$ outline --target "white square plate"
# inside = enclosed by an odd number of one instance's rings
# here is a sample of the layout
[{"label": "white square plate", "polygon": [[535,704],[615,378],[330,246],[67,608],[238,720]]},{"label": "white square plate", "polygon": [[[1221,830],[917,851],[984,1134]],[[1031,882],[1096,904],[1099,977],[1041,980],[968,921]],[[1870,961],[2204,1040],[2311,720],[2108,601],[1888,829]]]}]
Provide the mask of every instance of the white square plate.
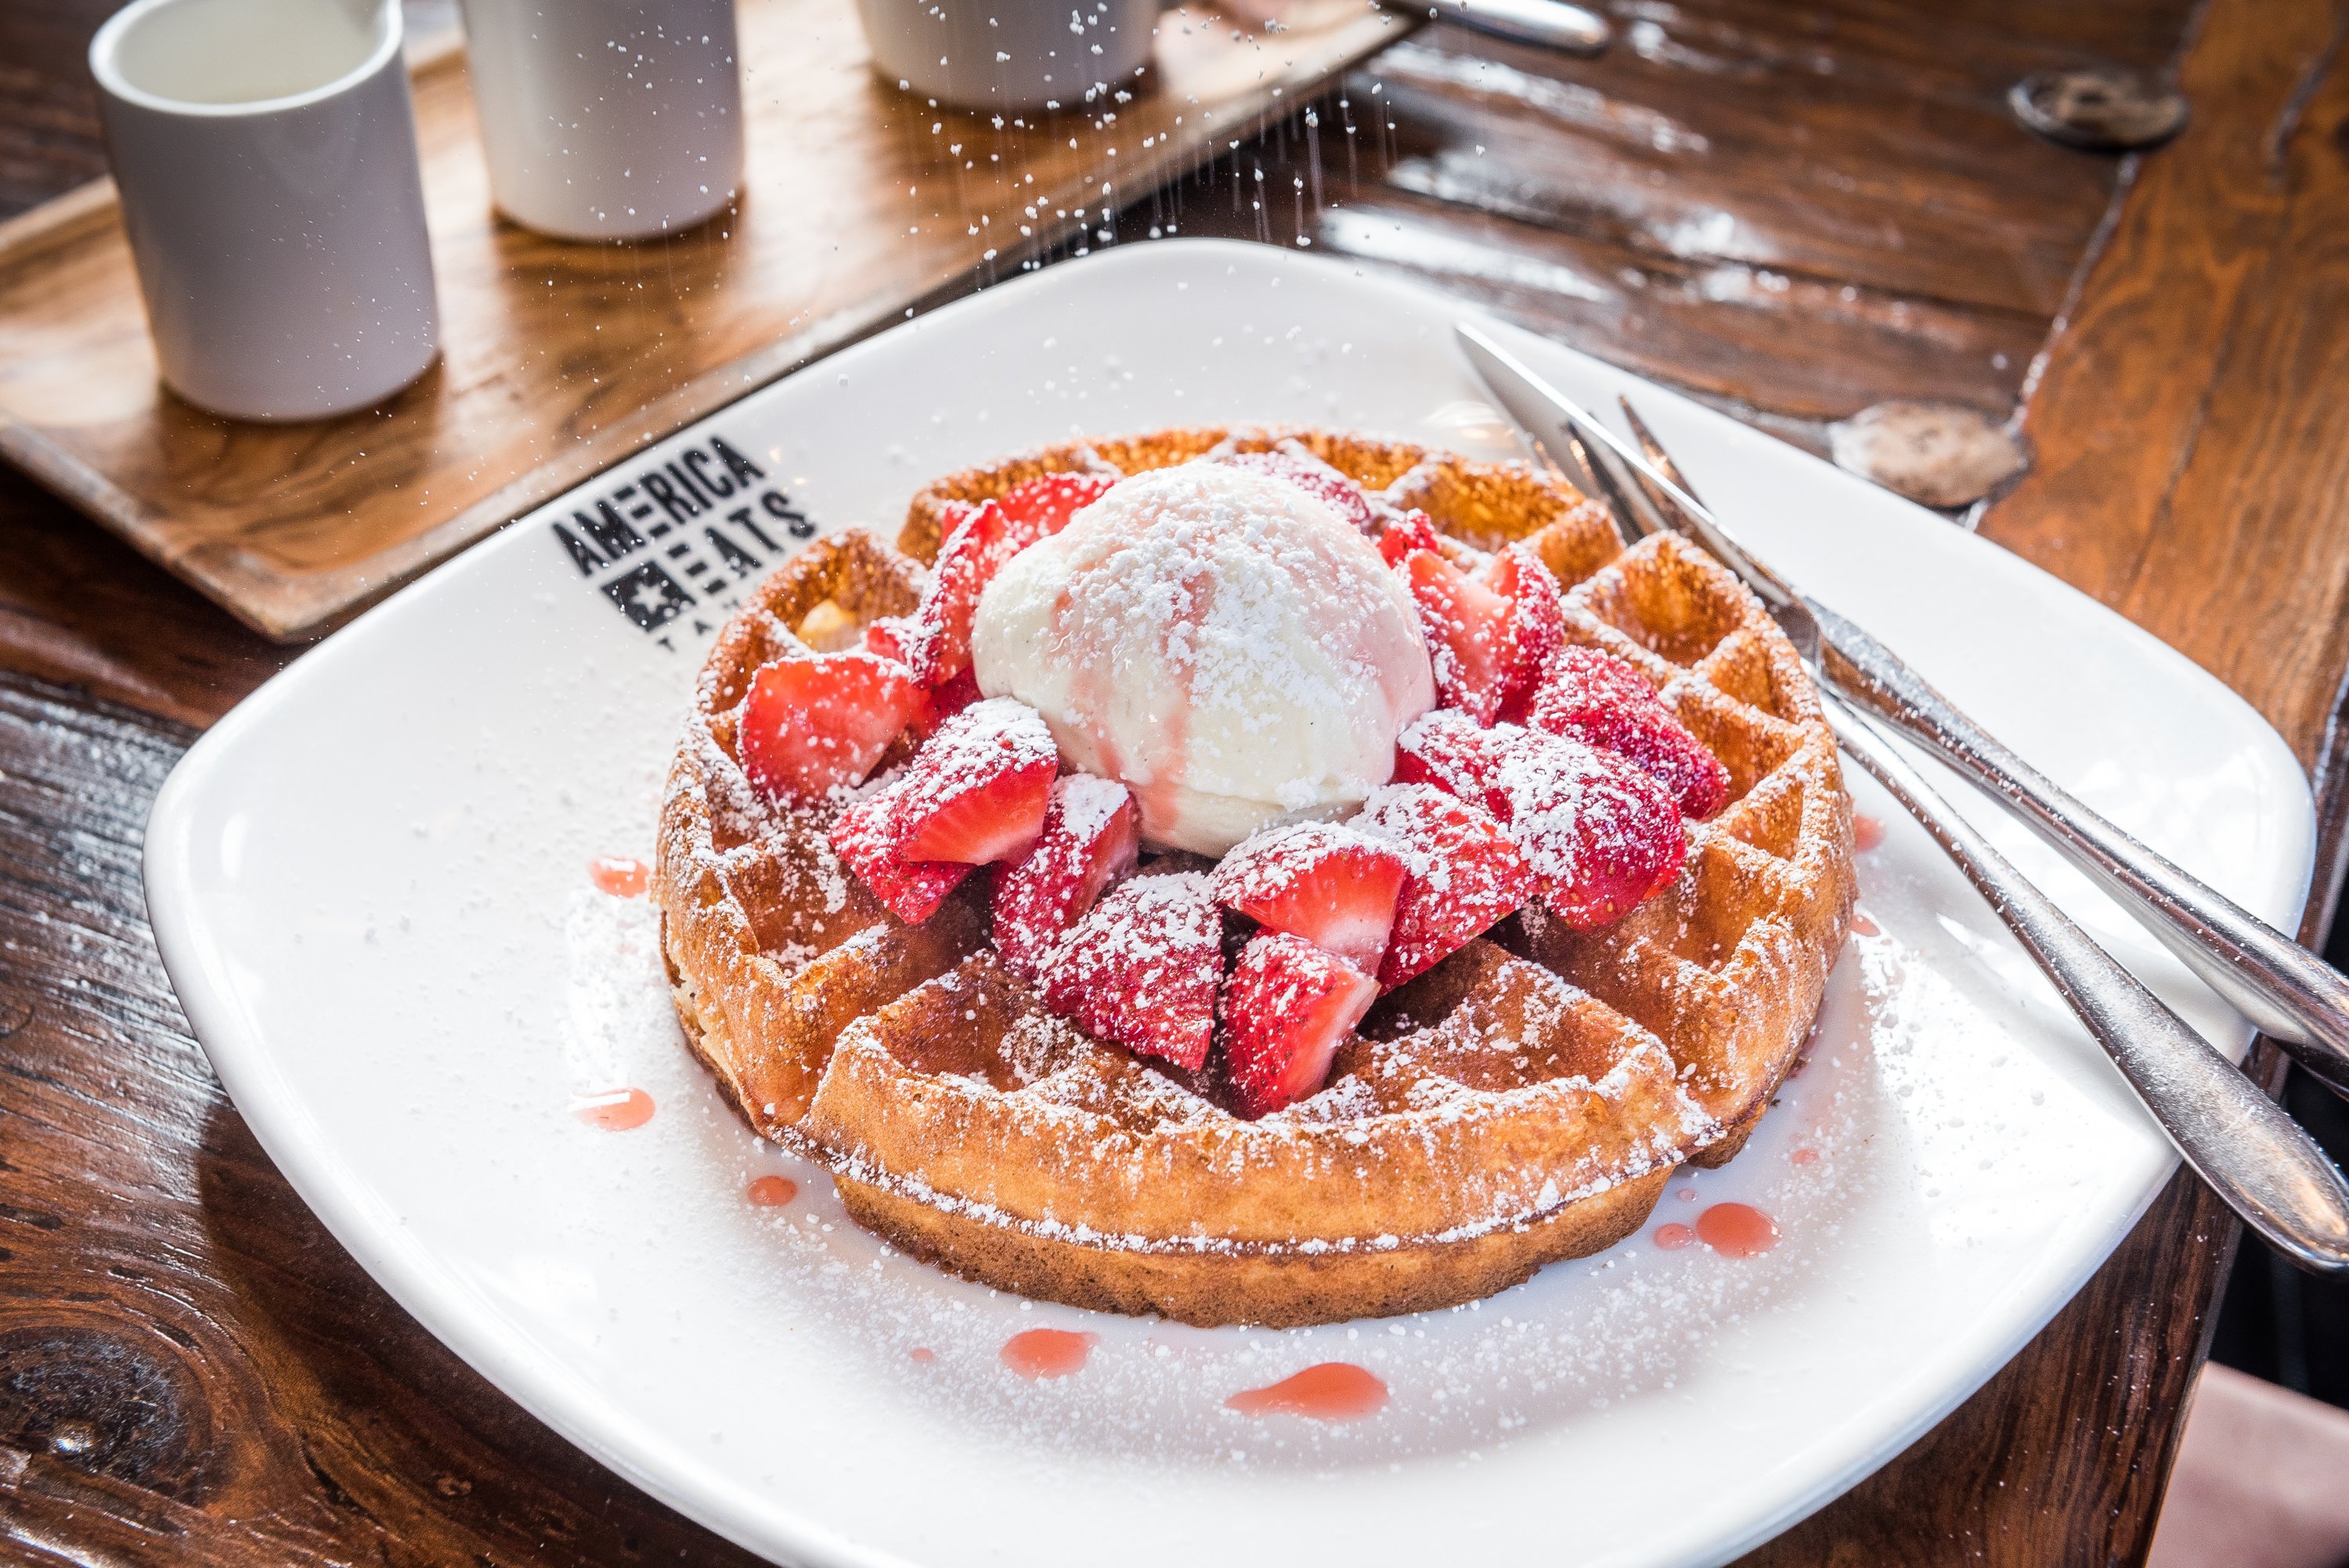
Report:
[{"label": "white square plate", "polygon": [[[1327,261],[1235,243],[1182,242],[1119,249],[952,304],[760,392],[502,532],[361,618],[244,702],[190,751],[156,803],[147,850],[148,896],[165,961],[219,1076],[294,1186],[400,1303],[497,1385],[626,1478],[760,1553],[827,1563],[1415,1563],[1453,1561],[1669,1564],[1718,1562],[1786,1525],[1897,1452],[2002,1366],[2109,1253],[2173,1167],[2172,1153],[2098,1051],[1928,839],[1863,783],[1859,805],[1890,830],[1860,866],[1863,934],[1837,971],[1807,1064],[1733,1166],[1679,1180],[1640,1235],[1467,1309],[1295,1332],[1205,1331],[1018,1301],[896,1257],[844,1221],[827,1181],[747,1134],[682,1048],[662,990],[648,906],[589,886],[591,856],[649,855],[657,799],[702,648],[740,585],[804,530],[895,523],[922,480],[1047,439],[1191,422],[1311,419],[1494,454],[1515,447],[1451,342],[1454,303]],[[1517,335],[1520,353],[1594,408],[1629,389],[1702,492],[1785,571],[1880,634],[2031,759],[2164,852],[2279,923],[2299,910],[2312,864],[2313,808],[2293,757],[2251,709],[2173,651],[2013,556],[1791,449],[1589,358]],[[1977,798],[1962,797],[2002,847],[2230,1051],[2249,1032],[2105,902]],[[1362,1362],[1392,1387],[1384,1412],[1347,1426],[1233,1413],[1225,1398],[1324,1358]],[[1751,1259],[1658,1246],[1654,1230],[1733,1196],[1776,1217],[1780,1244]],[[1080,1374],[1029,1383],[998,1360],[1009,1333],[1041,1324],[1088,1327],[1101,1340]],[[634,1131],[598,1131],[571,1114],[579,1098],[641,1088],[657,1112]],[[762,1173],[800,1184],[781,1208],[744,1200]]]}]

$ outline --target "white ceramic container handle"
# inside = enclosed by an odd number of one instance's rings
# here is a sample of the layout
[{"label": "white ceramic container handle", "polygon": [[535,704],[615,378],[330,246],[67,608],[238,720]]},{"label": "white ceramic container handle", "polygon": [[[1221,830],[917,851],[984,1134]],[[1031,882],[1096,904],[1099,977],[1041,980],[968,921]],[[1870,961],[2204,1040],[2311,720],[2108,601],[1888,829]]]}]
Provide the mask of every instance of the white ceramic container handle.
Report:
[{"label": "white ceramic container handle", "polygon": [[109,153],[164,383],[190,403],[231,418],[283,421],[328,417],[378,404],[418,378],[437,355],[438,315],[398,0],[136,0],[100,28],[90,47]]}]

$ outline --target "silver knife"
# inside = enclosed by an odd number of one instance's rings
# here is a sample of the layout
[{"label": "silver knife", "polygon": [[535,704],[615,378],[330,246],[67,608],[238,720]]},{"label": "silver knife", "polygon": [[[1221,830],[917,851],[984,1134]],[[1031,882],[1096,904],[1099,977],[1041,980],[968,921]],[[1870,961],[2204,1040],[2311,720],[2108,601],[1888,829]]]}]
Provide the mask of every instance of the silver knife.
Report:
[{"label": "silver knife", "polygon": [[1495,36],[1582,55],[1595,55],[1606,49],[1612,36],[1611,24],[1593,11],[1563,0],[1433,0],[1430,13]]},{"label": "silver knife", "polygon": [[[1822,677],[1821,704],[1843,749],[1882,782],[1957,863],[2120,1069],[2197,1175],[2273,1246],[2304,1268],[2326,1274],[2349,1273],[2349,1184],[2299,1126],[2255,1085],[2114,959],[1952,810],[1877,731],[1874,722]],[[1687,491],[1661,474],[1645,507],[1633,502],[1628,458],[1595,421],[1482,333],[1464,325],[1459,330],[1472,358],[1514,415],[1537,436],[1547,432],[1584,465],[1619,518],[1635,534],[1655,531],[1666,509],[1686,509],[1689,521],[1709,525],[1710,517]],[[1816,675],[1826,639],[1807,601],[1715,527],[1723,560],[1751,582]]]},{"label": "silver knife", "polygon": [[1815,645],[1800,649],[1830,687],[1923,744],[1988,793],[2105,890],[2195,974],[2335,1092],[2349,1094],[2349,981],[2304,948],[2103,818],[1987,733],[1877,640],[1837,612],[1806,597],[1746,551],[1702,502],[1480,330],[1464,323],[1456,329],[1472,361],[1512,415],[1538,437],[1574,437],[1604,490],[1609,465],[1625,469],[1630,504],[1692,535],[1738,573],[1792,636],[1805,621]]}]

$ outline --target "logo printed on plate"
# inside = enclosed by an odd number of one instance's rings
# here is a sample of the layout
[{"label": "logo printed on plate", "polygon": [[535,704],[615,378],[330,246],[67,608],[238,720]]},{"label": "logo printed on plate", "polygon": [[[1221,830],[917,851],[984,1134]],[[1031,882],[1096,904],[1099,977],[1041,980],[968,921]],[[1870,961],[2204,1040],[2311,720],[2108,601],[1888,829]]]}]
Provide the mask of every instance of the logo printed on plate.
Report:
[{"label": "logo printed on plate", "polygon": [[739,605],[736,585],[761,574],[817,531],[817,526],[781,487],[769,483],[766,470],[722,437],[713,434],[664,461],[647,465],[607,491],[576,496],[568,517],[549,522],[551,536],[585,576],[622,613],[667,651],[677,652],[670,624],[690,614],[689,632],[697,638],[714,634],[717,621]]}]

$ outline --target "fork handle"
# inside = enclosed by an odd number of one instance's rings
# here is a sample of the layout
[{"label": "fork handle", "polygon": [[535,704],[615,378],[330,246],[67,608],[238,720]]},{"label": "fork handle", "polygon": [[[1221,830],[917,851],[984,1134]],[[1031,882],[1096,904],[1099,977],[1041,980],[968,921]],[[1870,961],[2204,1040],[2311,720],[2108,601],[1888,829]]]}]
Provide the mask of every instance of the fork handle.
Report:
[{"label": "fork handle", "polygon": [[2332,1274],[2349,1273],[2349,1190],[2335,1167],[2279,1106],[2123,967],[1948,806],[1870,725],[1831,695],[1824,704],[1841,747],[1903,803],[1952,859],[2033,957],[2120,1069],[2190,1166],[2212,1191],[2279,1250],[2307,1270]]},{"label": "fork handle", "polygon": [[2151,850],[2077,799],[1982,729],[1876,639],[1830,609],[1810,601],[1822,633],[1822,665],[1832,687],[1918,740],[1987,792],[2111,895],[2189,969],[2335,1092],[2349,1095],[2349,981],[2312,953]]}]

